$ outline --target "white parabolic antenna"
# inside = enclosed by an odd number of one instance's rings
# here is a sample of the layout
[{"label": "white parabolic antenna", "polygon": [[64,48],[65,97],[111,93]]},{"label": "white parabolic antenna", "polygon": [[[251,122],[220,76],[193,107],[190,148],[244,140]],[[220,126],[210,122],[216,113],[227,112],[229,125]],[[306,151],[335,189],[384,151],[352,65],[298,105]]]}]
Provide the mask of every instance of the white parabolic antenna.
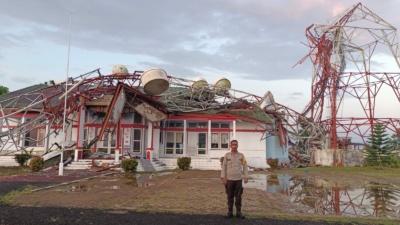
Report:
[{"label": "white parabolic antenna", "polygon": [[151,70],[147,70],[142,74],[141,79],[141,81],[144,86],[144,91],[146,94],[153,95],[159,95],[169,89],[169,83],[166,71],[161,69],[149,69]]},{"label": "white parabolic antenna", "polygon": [[117,64],[119,65],[114,65],[112,70],[112,74],[121,75],[127,75],[129,74],[128,71],[127,67],[123,65]]},{"label": "white parabolic antenna", "polygon": [[231,81],[226,78],[223,77],[219,79],[215,82],[214,87],[215,91],[216,89],[217,94],[223,94],[227,92],[231,87]]}]

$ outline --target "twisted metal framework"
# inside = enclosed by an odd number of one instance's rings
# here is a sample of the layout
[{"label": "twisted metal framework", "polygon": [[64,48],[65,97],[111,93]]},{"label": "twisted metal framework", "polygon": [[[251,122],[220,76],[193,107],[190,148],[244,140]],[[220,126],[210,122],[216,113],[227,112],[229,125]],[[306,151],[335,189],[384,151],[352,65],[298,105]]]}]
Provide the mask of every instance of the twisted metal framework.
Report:
[{"label": "twisted metal framework", "polygon": [[[0,98],[0,124],[1,128],[0,139],[0,153],[7,150],[18,151],[26,148],[24,143],[31,141],[43,142],[46,148],[49,149],[48,136],[57,134],[61,131],[64,110],[63,99],[67,96],[67,107],[66,114],[67,130],[72,128],[73,123],[77,121],[77,115],[80,107],[87,101],[99,99],[106,95],[118,95],[118,91],[124,88],[125,92],[132,94],[132,99],[145,98],[150,101],[160,102],[160,108],[165,108],[169,112],[199,112],[207,110],[217,110],[232,107],[244,108],[252,110],[258,110],[274,118],[276,126],[267,128],[266,134],[272,134],[279,135],[282,145],[287,144],[287,135],[292,143],[299,143],[299,139],[305,139],[316,138],[312,136],[306,136],[299,134],[300,126],[309,130],[313,130],[315,134],[321,135],[322,129],[316,124],[310,121],[299,113],[285,106],[275,102],[270,102],[261,106],[265,98],[245,92],[233,89],[222,90],[212,85],[207,86],[194,90],[192,86],[194,81],[175,77],[169,75],[170,89],[166,92],[159,96],[149,96],[144,94],[141,87],[141,79],[142,71],[136,71],[130,74],[124,75],[113,74],[109,75],[102,75],[98,69],[68,80],[68,93],[65,95],[65,82],[56,84],[52,83],[37,85],[25,89],[11,93],[5,98]],[[44,134],[38,139],[29,140],[29,133],[37,129],[45,130]],[[103,121],[103,128],[108,127],[108,121]],[[96,137],[91,142],[92,144],[102,137]],[[128,101],[127,106],[133,103]],[[298,124],[299,120],[304,122]]]},{"label": "twisted metal framework", "polygon": [[[64,111],[64,107],[62,99],[67,98],[66,122],[68,127],[72,127],[76,113],[85,100],[94,100],[102,97],[106,94],[114,93],[118,84],[122,83],[131,86],[140,86],[140,76],[141,72],[136,71],[132,74],[126,75],[111,75],[105,76],[101,74],[99,69],[97,69],[69,80],[67,84],[69,86],[67,94],[65,94],[65,82],[56,84],[53,82],[29,87],[30,90],[23,89],[12,93],[5,98],[0,98],[0,125],[1,129],[0,136],[0,152],[9,150],[13,152],[25,149],[24,143],[31,141],[40,142],[45,142],[50,135],[57,134],[61,130]],[[30,140],[29,133],[38,129],[45,129],[45,134],[38,139],[34,139]],[[29,116],[34,113],[34,117]],[[49,142],[44,144],[48,146]]]},{"label": "twisted metal framework", "polygon": [[[396,28],[384,20],[362,4],[359,3],[342,14],[332,23],[324,25],[313,24],[306,29],[306,34],[310,50],[309,54],[298,63],[304,62],[308,57],[313,65],[313,74],[311,94],[311,99],[302,114],[322,125],[329,136],[329,147],[333,149],[338,148],[341,138],[346,139],[353,137],[357,137],[365,143],[375,124],[379,123],[395,133],[400,126],[400,118],[376,118],[376,101],[383,88],[392,90],[396,100],[400,102],[400,72],[382,72],[381,68],[377,67],[375,61],[385,53],[392,58],[392,62],[399,68],[400,52]],[[355,105],[351,106],[353,111],[360,110],[363,115],[358,117],[343,116],[338,113],[343,110],[343,102],[345,98],[354,99],[359,103],[359,110]]]}]

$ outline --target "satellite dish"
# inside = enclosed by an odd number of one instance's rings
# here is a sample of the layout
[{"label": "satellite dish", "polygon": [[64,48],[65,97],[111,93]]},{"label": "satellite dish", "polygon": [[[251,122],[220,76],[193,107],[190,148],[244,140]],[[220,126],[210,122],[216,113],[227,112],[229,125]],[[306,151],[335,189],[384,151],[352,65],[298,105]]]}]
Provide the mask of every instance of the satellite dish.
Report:
[{"label": "satellite dish", "polygon": [[216,93],[222,95],[227,93],[227,92],[231,87],[231,82],[226,78],[220,78],[220,79],[216,81],[214,85],[214,90],[215,88]]},{"label": "satellite dish", "polygon": [[203,78],[199,78],[193,82],[192,87],[192,91],[194,99],[200,101],[209,101],[213,99],[214,98],[214,94],[209,88],[208,82]]},{"label": "satellite dish", "polygon": [[129,73],[127,68],[126,67],[126,66],[118,64],[119,65],[114,65],[112,70],[112,74],[119,75],[128,75]]},{"label": "satellite dish", "polygon": [[141,81],[144,86],[144,91],[146,94],[153,95],[159,95],[169,89],[169,83],[166,71],[161,69],[151,69],[144,72],[143,73],[141,77]]},{"label": "satellite dish", "polygon": [[198,78],[197,80],[193,82],[192,87],[193,91],[197,92],[202,90],[203,89],[208,87],[208,82],[203,78]]}]

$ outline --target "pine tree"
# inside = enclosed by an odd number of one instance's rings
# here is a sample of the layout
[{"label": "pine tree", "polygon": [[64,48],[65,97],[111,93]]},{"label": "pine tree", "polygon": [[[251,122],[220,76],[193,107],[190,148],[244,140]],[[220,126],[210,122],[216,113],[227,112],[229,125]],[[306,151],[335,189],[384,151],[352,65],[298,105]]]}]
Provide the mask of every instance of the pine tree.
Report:
[{"label": "pine tree", "polygon": [[366,149],[366,166],[390,166],[393,155],[393,145],[392,141],[388,136],[388,134],[386,134],[384,126],[381,124],[377,124],[373,127],[373,131],[371,136],[368,140],[368,145]]}]

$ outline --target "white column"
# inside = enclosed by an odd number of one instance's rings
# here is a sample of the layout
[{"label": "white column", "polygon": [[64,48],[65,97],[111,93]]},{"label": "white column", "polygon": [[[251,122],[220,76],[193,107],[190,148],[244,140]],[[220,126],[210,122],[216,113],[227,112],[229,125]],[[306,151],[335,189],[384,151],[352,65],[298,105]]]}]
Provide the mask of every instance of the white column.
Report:
[{"label": "white column", "polygon": [[114,155],[115,156],[114,160],[115,164],[119,164],[119,162],[120,150],[116,149]]},{"label": "white column", "polygon": [[153,144],[152,146],[153,136],[153,125],[151,121],[148,121],[147,124],[147,136],[146,153],[146,157],[147,155],[147,150],[150,150],[151,152],[150,157],[150,161],[152,161],[152,157],[153,151],[152,153],[153,149],[152,148]]},{"label": "white column", "polygon": [[183,155],[185,155],[186,157],[187,153],[187,122],[185,119],[183,122]]},{"label": "white column", "polygon": [[147,148],[151,148],[152,144],[153,129],[153,125],[151,121],[148,121],[147,128],[147,145],[146,143]]},{"label": "white column", "polygon": [[232,137],[235,141],[236,139],[236,120],[233,120],[232,122],[233,124],[233,128],[232,126],[233,133]]},{"label": "white column", "polygon": [[208,120],[208,128],[207,143],[207,155],[209,155],[209,152],[211,148],[211,120]]}]

